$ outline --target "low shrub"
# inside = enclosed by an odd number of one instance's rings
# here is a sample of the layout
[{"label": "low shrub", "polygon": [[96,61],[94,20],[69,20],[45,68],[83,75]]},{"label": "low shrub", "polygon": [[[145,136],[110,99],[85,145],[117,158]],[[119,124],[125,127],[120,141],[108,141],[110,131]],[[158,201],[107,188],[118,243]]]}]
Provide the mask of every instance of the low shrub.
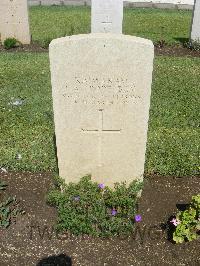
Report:
[{"label": "low shrub", "polygon": [[188,48],[195,51],[200,51],[200,42],[196,41],[192,41],[184,43],[184,47]]},{"label": "low shrub", "polygon": [[177,217],[173,218],[171,222],[174,226],[173,239],[176,243],[182,243],[185,241],[190,241],[198,239],[200,234],[200,194],[192,197],[192,200],[189,206],[186,210],[178,212]]},{"label": "low shrub", "polygon": [[14,38],[7,38],[4,42],[4,46],[6,50],[7,48],[7,50],[13,48],[17,46],[18,41]]},{"label": "low shrub", "polygon": [[[16,199],[15,197],[7,197],[9,198],[2,200],[1,198],[0,203],[0,228],[6,228],[10,225],[12,221],[14,221],[19,214],[24,214],[24,211],[19,207],[19,203]],[[7,185],[2,181],[0,179],[0,191],[5,190]]]},{"label": "low shrub", "polygon": [[167,44],[165,40],[162,39],[156,42],[155,43],[155,47],[162,48],[166,46],[167,46]]},{"label": "low shrub", "polygon": [[127,187],[125,183],[115,185],[114,189],[109,188],[103,184],[98,184],[91,181],[91,176],[85,176],[77,183],[72,183],[66,184],[58,177],[56,181],[56,186],[53,190],[49,192],[47,199],[48,203],[56,207],[58,211],[58,219],[56,229],[61,232],[69,232],[75,235],[81,235],[85,234],[95,236],[103,236],[105,237],[117,235],[126,235],[132,232],[134,227],[134,215],[136,214],[137,206],[137,196],[142,187],[142,183],[138,181],[134,181]]}]

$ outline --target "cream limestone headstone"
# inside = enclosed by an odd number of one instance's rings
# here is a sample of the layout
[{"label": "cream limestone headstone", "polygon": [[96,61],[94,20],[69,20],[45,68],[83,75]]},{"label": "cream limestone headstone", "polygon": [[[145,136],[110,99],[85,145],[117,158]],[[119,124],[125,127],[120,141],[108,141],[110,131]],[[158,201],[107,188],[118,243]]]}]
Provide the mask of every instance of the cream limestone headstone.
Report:
[{"label": "cream limestone headstone", "polygon": [[19,41],[24,44],[30,44],[30,37],[29,26],[28,13],[27,0],[0,0],[0,26],[1,42],[2,42],[7,38],[12,37],[10,38],[15,38]]},{"label": "cream limestone headstone", "polygon": [[94,33],[122,33],[122,29],[123,11],[123,0],[92,0],[92,6],[91,27],[91,32]]},{"label": "cream limestone headstone", "polygon": [[144,170],[150,100],[154,50],[152,42],[148,40],[135,37],[117,34],[99,34],[77,35],[53,40],[50,45],[50,61],[55,127],[59,173],[67,182],[76,182],[85,175],[91,174],[94,180],[112,187],[114,183],[124,181],[128,183],[135,179],[142,179]]},{"label": "cream limestone headstone", "polygon": [[200,42],[200,0],[196,0],[195,3],[193,13],[192,25],[191,36],[191,40],[195,41]]}]

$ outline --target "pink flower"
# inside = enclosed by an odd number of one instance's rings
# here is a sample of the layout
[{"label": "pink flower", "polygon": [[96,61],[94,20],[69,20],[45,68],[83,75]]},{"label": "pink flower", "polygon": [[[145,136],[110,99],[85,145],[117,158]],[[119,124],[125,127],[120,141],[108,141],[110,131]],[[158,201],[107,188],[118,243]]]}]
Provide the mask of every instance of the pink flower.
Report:
[{"label": "pink flower", "polygon": [[174,226],[176,226],[180,224],[180,221],[178,219],[174,218],[169,222],[173,223]]}]

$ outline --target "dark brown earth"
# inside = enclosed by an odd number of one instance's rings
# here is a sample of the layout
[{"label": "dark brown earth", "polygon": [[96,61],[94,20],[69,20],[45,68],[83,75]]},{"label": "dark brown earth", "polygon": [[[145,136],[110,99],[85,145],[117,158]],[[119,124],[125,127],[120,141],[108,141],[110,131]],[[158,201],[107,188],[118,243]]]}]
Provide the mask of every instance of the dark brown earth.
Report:
[{"label": "dark brown earth", "polygon": [[198,51],[193,50],[182,46],[165,46],[163,47],[155,46],[155,54],[158,55],[170,56],[179,57],[186,57],[184,56],[193,57],[200,57],[200,50]]},{"label": "dark brown earth", "polygon": [[[200,50],[198,51],[193,50],[188,48],[181,45],[168,46],[161,43],[161,45],[157,44],[155,46],[155,54],[158,55],[172,56],[181,57],[187,56],[192,57],[200,57]],[[41,47],[40,45],[36,43],[32,43],[31,45],[25,45],[10,49],[11,50],[6,50],[1,44],[0,47],[0,52],[6,52],[4,51],[11,52],[48,52],[48,49],[46,48]]]},{"label": "dark brown earth", "polygon": [[[46,173],[34,174],[32,173],[1,173],[0,177],[9,185],[4,194],[16,196],[26,213],[23,217],[17,219],[16,224],[12,224],[9,228],[0,231],[0,266],[10,266],[55,265],[79,265],[83,266],[88,265],[107,266],[124,265],[122,266],[139,265],[200,265],[200,255],[199,240],[179,245],[174,244],[168,240],[167,232],[160,225],[166,222],[171,215],[175,214],[177,209],[176,205],[181,206],[188,203],[193,195],[200,193],[200,177],[187,177],[181,178],[169,177],[151,176],[145,178],[144,189],[139,204],[139,213],[142,215],[143,221],[137,224],[137,233],[128,238],[123,238],[101,239],[84,236],[85,237],[77,237],[56,235],[52,230],[51,226],[56,222],[56,212],[54,208],[47,205],[45,201],[45,197],[47,192],[52,185],[52,173]],[[57,258],[56,263],[53,256],[57,256],[61,254],[65,254]],[[61,263],[61,259],[65,259],[66,263]],[[140,229],[141,235],[138,234]]]},{"label": "dark brown earth", "polygon": [[9,49],[5,49],[3,45],[0,45],[0,52],[11,52],[9,53],[16,52],[38,52],[36,53],[41,52],[48,52],[48,49],[46,48],[41,47],[38,43],[32,43],[29,45],[21,45],[14,48]]}]

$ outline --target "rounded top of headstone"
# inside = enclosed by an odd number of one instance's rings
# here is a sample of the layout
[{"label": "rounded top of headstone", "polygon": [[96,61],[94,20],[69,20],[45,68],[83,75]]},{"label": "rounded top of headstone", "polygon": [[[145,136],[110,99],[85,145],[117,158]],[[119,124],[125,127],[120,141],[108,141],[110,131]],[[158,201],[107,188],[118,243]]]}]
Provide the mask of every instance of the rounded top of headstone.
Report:
[{"label": "rounded top of headstone", "polygon": [[49,46],[49,48],[59,45],[59,44],[62,45],[65,43],[69,43],[75,41],[79,41],[88,39],[89,40],[95,39],[96,40],[100,39],[107,40],[121,40],[125,41],[132,42],[153,48],[154,46],[151,40],[146,39],[134,36],[121,34],[109,33],[92,33],[88,34],[84,34],[68,36],[52,40],[52,41]]}]

